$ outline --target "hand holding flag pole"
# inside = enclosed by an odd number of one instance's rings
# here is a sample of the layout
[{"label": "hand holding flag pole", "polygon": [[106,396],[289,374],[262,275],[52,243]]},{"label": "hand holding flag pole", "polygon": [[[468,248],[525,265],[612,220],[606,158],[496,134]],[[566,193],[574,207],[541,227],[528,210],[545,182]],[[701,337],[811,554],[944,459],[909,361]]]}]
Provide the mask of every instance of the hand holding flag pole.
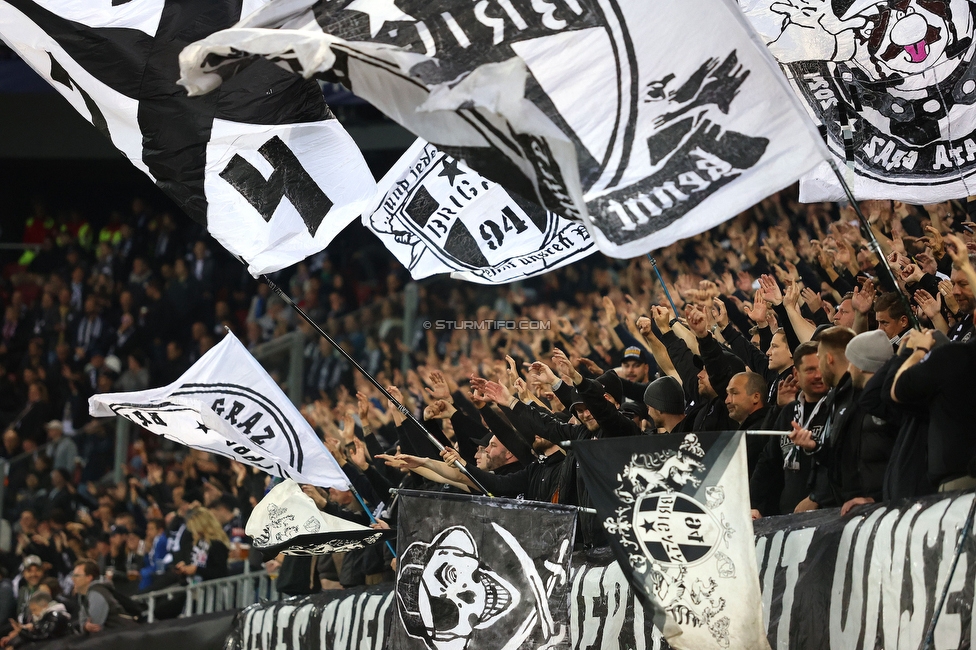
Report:
[{"label": "hand holding flag pole", "polygon": [[[291,307],[340,353],[348,362],[379,390],[384,397],[391,402],[400,413],[423,433],[439,451],[443,451],[444,447],[435,437],[430,434],[405,406],[398,401],[351,356],[343,349],[315,322],[278,286],[267,275],[261,275],[261,279],[282,299]],[[488,496],[492,496],[485,487],[476,480],[462,463],[455,461],[454,466],[470,480],[477,489]],[[362,501],[357,493],[356,497]]]}]

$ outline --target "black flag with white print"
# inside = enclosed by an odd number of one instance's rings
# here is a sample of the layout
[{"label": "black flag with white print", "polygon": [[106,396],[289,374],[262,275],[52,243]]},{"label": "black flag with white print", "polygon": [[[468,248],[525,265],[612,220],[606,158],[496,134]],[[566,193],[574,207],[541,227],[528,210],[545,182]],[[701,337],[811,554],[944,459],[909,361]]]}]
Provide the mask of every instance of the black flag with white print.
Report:
[{"label": "black flag with white print", "polygon": [[278,0],[231,28],[195,43],[181,54],[182,81],[193,94],[208,92],[257,59],[271,60],[300,74],[341,82],[422,138],[508,190],[566,218],[584,222],[600,250],[615,257],[632,257],[709,229],[793,182],[827,156],[822,142],[763,45],[729,0],[512,0],[504,2],[397,0]]},{"label": "black flag with white print", "polygon": [[545,503],[407,491],[401,491],[398,521],[398,559],[395,589],[397,619],[389,645],[400,650],[508,650],[571,647],[569,624],[570,567],[576,520],[576,508]]},{"label": "black flag with white print", "polygon": [[254,275],[287,267],[324,248],[343,227],[359,216],[375,191],[375,183],[358,148],[330,111],[316,82],[301,79],[264,60],[253,63],[214,94],[192,99],[177,82],[179,53],[187,44],[228,27],[267,2],[250,0],[123,0],[0,0],[0,37],[192,218],[202,224],[230,252],[245,259]]}]

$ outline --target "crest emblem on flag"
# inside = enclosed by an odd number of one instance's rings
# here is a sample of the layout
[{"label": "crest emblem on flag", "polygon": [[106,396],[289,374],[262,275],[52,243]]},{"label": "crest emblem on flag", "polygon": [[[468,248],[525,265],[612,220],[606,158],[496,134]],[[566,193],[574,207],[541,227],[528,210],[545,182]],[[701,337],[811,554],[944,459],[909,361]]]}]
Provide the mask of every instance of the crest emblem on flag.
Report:
[{"label": "crest emblem on flag", "polygon": [[615,495],[626,505],[618,508],[615,516],[604,520],[606,531],[620,536],[622,545],[627,549],[631,565],[636,569],[649,572],[656,593],[662,600],[668,613],[697,627],[706,627],[721,647],[728,647],[728,617],[723,614],[726,605],[725,598],[711,598],[717,586],[714,578],[689,580],[687,568],[713,560],[715,564],[712,575],[734,579],[734,566],[728,556],[719,549],[728,545],[734,531],[721,515],[717,515],[712,511],[724,502],[724,489],[719,485],[708,487],[705,504],[680,490],[685,486],[699,487],[706,467],[701,461],[705,454],[696,434],[687,434],[678,448],[647,454],[635,454],[619,475]]},{"label": "crest emblem on flag", "polygon": [[762,625],[762,611],[749,510],[746,453],[742,432],[703,432],[696,434],[620,438],[576,443],[575,448],[583,477],[621,568],[654,610],[654,625],[662,630],[671,648],[681,649],[768,648]]},{"label": "crest emblem on flag", "polygon": [[416,279],[447,271],[465,279],[484,283],[507,282],[542,273],[572,262],[593,252],[595,248],[584,223],[561,217],[506,191],[431,144],[418,139],[380,182],[381,193],[363,216],[363,222],[395,254]]}]

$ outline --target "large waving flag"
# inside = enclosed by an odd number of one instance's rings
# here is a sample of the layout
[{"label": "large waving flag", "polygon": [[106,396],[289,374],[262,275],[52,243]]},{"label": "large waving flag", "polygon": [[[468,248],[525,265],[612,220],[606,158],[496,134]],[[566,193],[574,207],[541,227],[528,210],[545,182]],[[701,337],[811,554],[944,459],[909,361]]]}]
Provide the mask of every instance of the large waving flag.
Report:
[{"label": "large waving flag", "polygon": [[[974,16],[971,3],[965,0],[882,2],[871,0],[738,0],[741,8],[783,68],[795,90],[819,122],[835,161],[847,167],[847,180],[857,199],[892,199],[920,203],[940,202],[973,194],[976,178],[976,69],[973,58]],[[845,191],[825,163],[801,180],[800,201],[843,200]]]},{"label": "large waving flag", "polygon": [[341,468],[308,423],[274,381],[233,334],[228,333],[221,342],[206,353],[178,379],[168,386],[135,392],[97,394],[89,399],[89,412],[96,417],[121,416],[151,432],[188,446],[229,457],[273,475],[323,487],[348,488],[349,482]]},{"label": "large waving flag", "polygon": [[596,250],[585,226],[580,221],[571,221],[508,192],[423,140],[417,140],[379,182],[379,191],[373,205],[363,214],[363,224],[372,231],[417,279],[440,273],[451,273],[453,277],[488,284],[504,283],[539,275],[586,257]]},{"label": "large waving flag", "polygon": [[271,60],[296,73],[339,81],[434,146],[518,195],[570,220],[584,220],[600,250],[617,258],[637,255],[708,229],[796,180],[826,157],[826,150],[765,48],[728,0],[601,0],[597,2],[516,0],[496,4],[457,0],[423,3],[403,0],[274,1],[231,29],[205,37],[181,54],[182,83],[194,94],[206,94],[256,58]]},{"label": "large waving flag", "polygon": [[231,25],[264,2],[232,0],[142,0],[138,2],[96,2],[89,0],[0,0],[0,37],[122,152],[226,248],[247,261],[254,275],[287,267],[324,248],[341,229],[358,217],[375,192],[375,183],[358,148],[331,113],[317,84],[297,77],[265,61],[254,62],[214,94],[192,99],[178,83],[178,55],[185,45]]},{"label": "large waving flag", "polygon": [[762,601],[750,509],[745,439],[742,432],[703,432],[696,434],[633,437],[581,442],[574,444],[586,486],[610,539],[610,544],[625,575],[653,611],[655,627],[662,631],[670,646],[678,650],[770,649],[763,626]]}]

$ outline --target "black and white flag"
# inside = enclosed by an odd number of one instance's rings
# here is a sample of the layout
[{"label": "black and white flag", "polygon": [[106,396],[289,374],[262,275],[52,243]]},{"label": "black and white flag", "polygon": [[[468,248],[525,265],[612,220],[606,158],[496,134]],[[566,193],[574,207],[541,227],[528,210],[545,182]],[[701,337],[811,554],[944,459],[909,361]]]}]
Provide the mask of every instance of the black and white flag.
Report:
[{"label": "black and white flag", "polygon": [[580,442],[575,445],[582,475],[618,560],[635,589],[654,610],[654,626],[661,630],[671,647],[681,650],[732,649],[769,649],[764,630],[763,612],[750,508],[745,439],[742,432],[702,432],[697,434],[646,436]]},{"label": "black and white flag", "polygon": [[596,250],[585,226],[580,222],[565,219],[509,192],[423,140],[417,140],[380,182],[376,200],[363,215],[363,222],[409,270],[415,280],[439,273],[452,273],[452,277],[482,283],[505,283],[541,274],[583,258]]},{"label": "black and white flag", "polygon": [[89,0],[4,0],[0,2],[0,37],[129,159],[233,254],[245,258],[253,275],[284,268],[324,248],[341,229],[358,217],[375,193],[375,183],[358,148],[330,111],[316,82],[297,77],[265,61],[255,62],[211,96],[192,98],[176,82],[179,76],[178,55],[185,45],[234,24],[245,14],[266,4],[268,0],[149,0],[112,2]]},{"label": "black and white flag", "polygon": [[[818,121],[835,161],[847,167],[847,182],[858,199],[890,199],[920,203],[934,203],[974,194],[976,185],[976,69],[973,4],[967,0],[901,0],[890,2],[867,0],[738,0],[741,8],[779,62],[795,90]],[[801,179],[799,200],[807,202],[845,200],[845,193],[826,163]]]},{"label": "black and white flag", "polygon": [[395,589],[398,623],[393,626],[390,646],[399,650],[514,650],[570,648],[569,616],[570,570],[576,519],[575,508],[544,503],[406,491],[401,491],[398,521],[398,559]]},{"label": "black and white flag", "polygon": [[318,555],[356,550],[377,542],[393,532],[375,529],[352,522],[319,510],[315,503],[294,480],[285,480],[271,489],[253,510],[247,521],[245,532],[252,540],[252,547],[260,551],[266,557],[273,557],[280,553],[287,555]]},{"label": "black and white flag", "polygon": [[733,3],[723,0],[582,0],[488,2],[385,0],[280,0],[255,13],[234,28],[214,34],[185,49],[181,57],[182,82],[194,95],[208,92],[257,55],[300,73],[339,81],[421,137],[507,189],[566,218],[585,221],[599,250],[616,257],[632,257],[709,229],[797,179],[827,157],[825,146],[763,45]]},{"label": "black and white flag", "polygon": [[178,379],[168,386],[138,392],[97,394],[89,399],[89,410],[93,417],[121,416],[151,432],[188,446],[232,458],[273,475],[319,486],[346,490],[350,481],[308,423],[274,381],[232,333],[228,333],[220,343],[212,348]]}]

